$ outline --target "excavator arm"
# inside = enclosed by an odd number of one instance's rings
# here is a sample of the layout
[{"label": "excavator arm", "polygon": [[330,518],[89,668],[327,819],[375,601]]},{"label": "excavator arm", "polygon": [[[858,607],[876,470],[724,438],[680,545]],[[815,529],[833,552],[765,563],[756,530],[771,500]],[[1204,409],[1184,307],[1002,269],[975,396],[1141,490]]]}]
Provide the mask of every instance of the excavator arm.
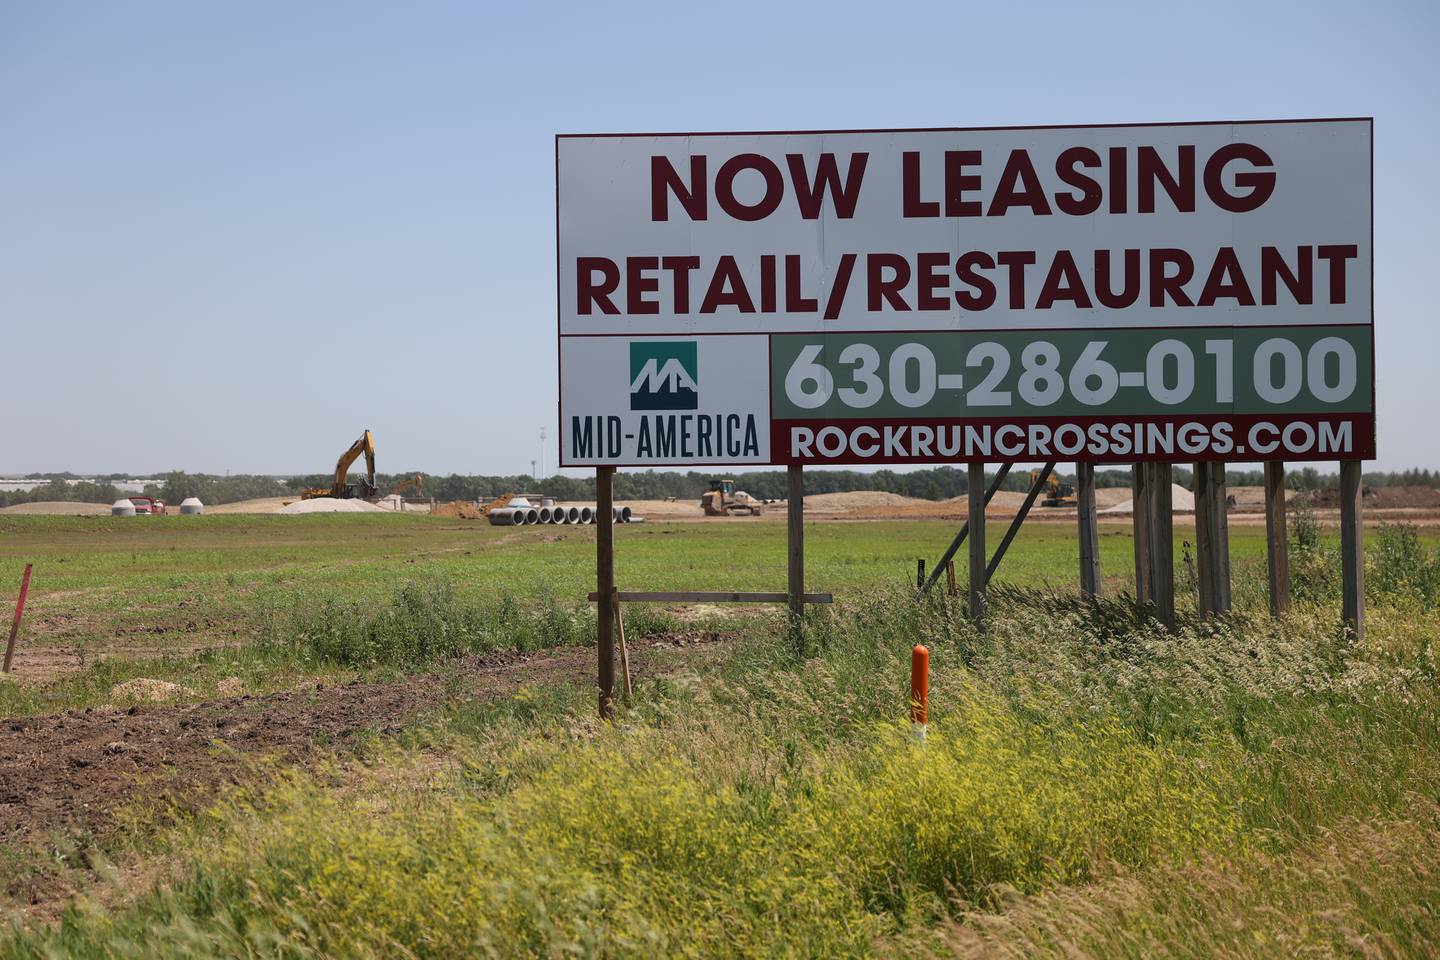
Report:
[{"label": "excavator arm", "polygon": [[[372,433],[367,429],[363,434],[339,459],[336,466],[334,481],[332,488],[314,488],[304,491],[303,498],[308,499],[321,497],[345,498],[350,496],[365,498],[376,496],[375,471],[375,447]],[[347,483],[349,469],[363,452],[365,457],[367,470],[366,477],[355,485],[353,492]]]}]

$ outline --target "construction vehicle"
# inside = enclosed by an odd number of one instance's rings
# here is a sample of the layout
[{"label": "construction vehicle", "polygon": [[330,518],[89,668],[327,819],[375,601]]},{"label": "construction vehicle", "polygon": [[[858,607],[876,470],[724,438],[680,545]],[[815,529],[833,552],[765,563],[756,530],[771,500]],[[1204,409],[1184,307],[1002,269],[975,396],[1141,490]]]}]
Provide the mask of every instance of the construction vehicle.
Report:
[{"label": "construction vehicle", "polygon": [[764,504],[743,491],[736,491],[734,479],[710,479],[709,490],[701,496],[701,506],[706,516],[761,515]]},{"label": "construction vehicle", "polygon": [[[1072,484],[1062,480],[1052,471],[1046,481],[1044,497],[1039,503],[1045,507],[1059,507],[1076,506],[1075,489]],[[1032,488],[1043,471],[1033,468],[1030,472],[1030,481]]]},{"label": "construction vehicle", "polygon": [[[302,499],[328,498],[347,499],[357,498],[372,499],[378,495],[375,480],[375,447],[372,433],[367,428],[358,440],[347,449],[337,462],[333,484],[329,487],[310,488],[302,492]],[[352,483],[347,482],[349,468],[363,453],[366,460],[366,476]]]},{"label": "construction vehicle", "polygon": [[134,506],[137,515],[167,515],[167,505],[164,500],[147,496],[130,496],[129,500]]},{"label": "construction vehicle", "polygon": [[386,495],[387,497],[399,495],[403,497],[403,491],[414,490],[414,498],[420,498],[424,496],[422,488],[422,475],[417,474],[411,478],[407,478],[395,484]]}]

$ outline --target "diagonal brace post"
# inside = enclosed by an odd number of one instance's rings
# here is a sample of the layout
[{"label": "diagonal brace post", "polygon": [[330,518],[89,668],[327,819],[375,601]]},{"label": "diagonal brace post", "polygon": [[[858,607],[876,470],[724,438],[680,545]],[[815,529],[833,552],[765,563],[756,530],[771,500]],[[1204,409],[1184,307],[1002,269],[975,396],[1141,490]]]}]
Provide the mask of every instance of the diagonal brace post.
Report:
[{"label": "diagonal brace post", "polygon": [[986,572],[986,584],[994,574],[1010,545],[1047,482],[1057,463],[1051,462],[1046,464],[1043,470],[1032,485],[1022,506],[1007,531],[999,546],[987,565]]},{"label": "diagonal brace post", "polygon": [[[928,593],[965,541],[969,531],[968,519],[962,526],[920,590],[921,595]],[[984,495],[984,503],[988,506],[1012,467],[1014,463],[1003,463],[992,480]]]}]

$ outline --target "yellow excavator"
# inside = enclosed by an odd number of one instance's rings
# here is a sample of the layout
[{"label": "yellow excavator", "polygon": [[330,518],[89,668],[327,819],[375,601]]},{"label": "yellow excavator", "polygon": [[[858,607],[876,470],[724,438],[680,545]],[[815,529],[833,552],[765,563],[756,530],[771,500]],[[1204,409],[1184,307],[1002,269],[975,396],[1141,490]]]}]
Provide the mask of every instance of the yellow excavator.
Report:
[{"label": "yellow excavator", "polygon": [[[1077,505],[1074,486],[1067,482],[1063,481],[1052,472],[1046,482],[1044,494],[1044,498],[1039,501],[1043,507],[1065,507]],[[1030,480],[1032,487],[1043,471],[1033,468],[1030,472]]]},{"label": "yellow excavator", "polygon": [[[359,498],[370,499],[378,495],[375,480],[375,447],[372,433],[367,429],[363,434],[340,458],[336,466],[333,486],[312,488],[303,491],[301,499],[328,498]],[[363,452],[366,460],[366,476],[353,483],[347,482],[349,469]]]}]

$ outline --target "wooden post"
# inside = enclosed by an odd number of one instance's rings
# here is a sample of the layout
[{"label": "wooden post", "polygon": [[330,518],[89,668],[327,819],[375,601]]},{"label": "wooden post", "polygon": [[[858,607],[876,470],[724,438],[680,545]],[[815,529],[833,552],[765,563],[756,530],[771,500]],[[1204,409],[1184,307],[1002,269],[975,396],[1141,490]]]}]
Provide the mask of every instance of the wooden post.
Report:
[{"label": "wooden post", "polygon": [[1362,492],[1362,465],[1360,461],[1347,460],[1340,463],[1341,544],[1343,604],[1343,618],[1352,631],[1357,642],[1364,640],[1364,560]]},{"label": "wooden post", "polygon": [[1198,594],[1198,612],[1202,619],[1214,614],[1213,578],[1209,567],[1213,562],[1213,549],[1210,539],[1210,529],[1212,505],[1207,496],[1209,479],[1208,464],[1204,462],[1193,463],[1194,480],[1196,551],[1196,567]]},{"label": "wooden post", "polygon": [[969,606],[971,619],[978,626],[983,626],[985,614],[986,590],[985,501],[984,492],[985,480],[983,463],[971,463],[968,468],[969,586]]},{"label": "wooden post", "polygon": [[618,590],[612,590],[612,603],[615,614],[615,628],[620,648],[624,695],[627,703],[631,701],[633,692],[627,645],[624,630],[622,609],[618,597]]},{"label": "wooden post", "polygon": [[1288,531],[1285,492],[1285,470],[1283,461],[1266,462],[1264,470],[1266,515],[1267,549],[1270,610],[1273,617],[1284,616],[1289,612],[1291,601],[1288,553]]},{"label": "wooden post", "polygon": [[607,720],[614,717],[613,693],[615,676],[614,648],[615,596],[613,526],[613,467],[602,466],[596,468],[597,582],[598,709],[599,717]]},{"label": "wooden post", "polygon": [[12,662],[32,574],[32,564],[27,563],[23,571],[22,582],[15,609],[11,627],[4,656],[2,672],[8,674],[11,670]]},{"label": "wooden post", "polygon": [[1150,558],[1151,529],[1150,510],[1152,498],[1150,464],[1140,461],[1132,466],[1132,504],[1133,542],[1135,573],[1135,594],[1139,614],[1142,620],[1151,615],[1153,603],[1151,584],[1152,566]]},{"label": "wooden post", "polygon": [[1231,610],[1231,587],[1228,548],[1228,519],[1224,463],[1202,462],[1195,464],[1197,559],[1200,598],[1199,611],[1202,617],[1225,615]]},{"label": "wooden post", "polygon": [[1151,472],[1150,541],[1151,587],[1156,617],[1169,629],[1175,626],[1174,588],[1172,467],[1170,463],[1154,463],[1150,465]]},{"label": "wooden post", "polygon": [[926,584],[925,567],[925,562],[924,558],[917,558],[917,591],[923,593]]},{"label": "wooden post", "polygon": [[790,464],[787,468],[787,527],[789,612],[794,617],[802,616],[804,607],[803,484],[803,466]]},{"label": "wooden post", "polygon": [[1095,500],[1095,469],[1093,463],[1076,463],[1077,512],[1079,533],[1080,584],[1082,596],[1097,597],[1101,595],[1101,574],[1100,549]]},{"label": "wooden post", "polygon": [[947,582],[947,592],[949,596],[954,597],[958,596],[958,590],[953,560],[946,562],[945,567]]}]

